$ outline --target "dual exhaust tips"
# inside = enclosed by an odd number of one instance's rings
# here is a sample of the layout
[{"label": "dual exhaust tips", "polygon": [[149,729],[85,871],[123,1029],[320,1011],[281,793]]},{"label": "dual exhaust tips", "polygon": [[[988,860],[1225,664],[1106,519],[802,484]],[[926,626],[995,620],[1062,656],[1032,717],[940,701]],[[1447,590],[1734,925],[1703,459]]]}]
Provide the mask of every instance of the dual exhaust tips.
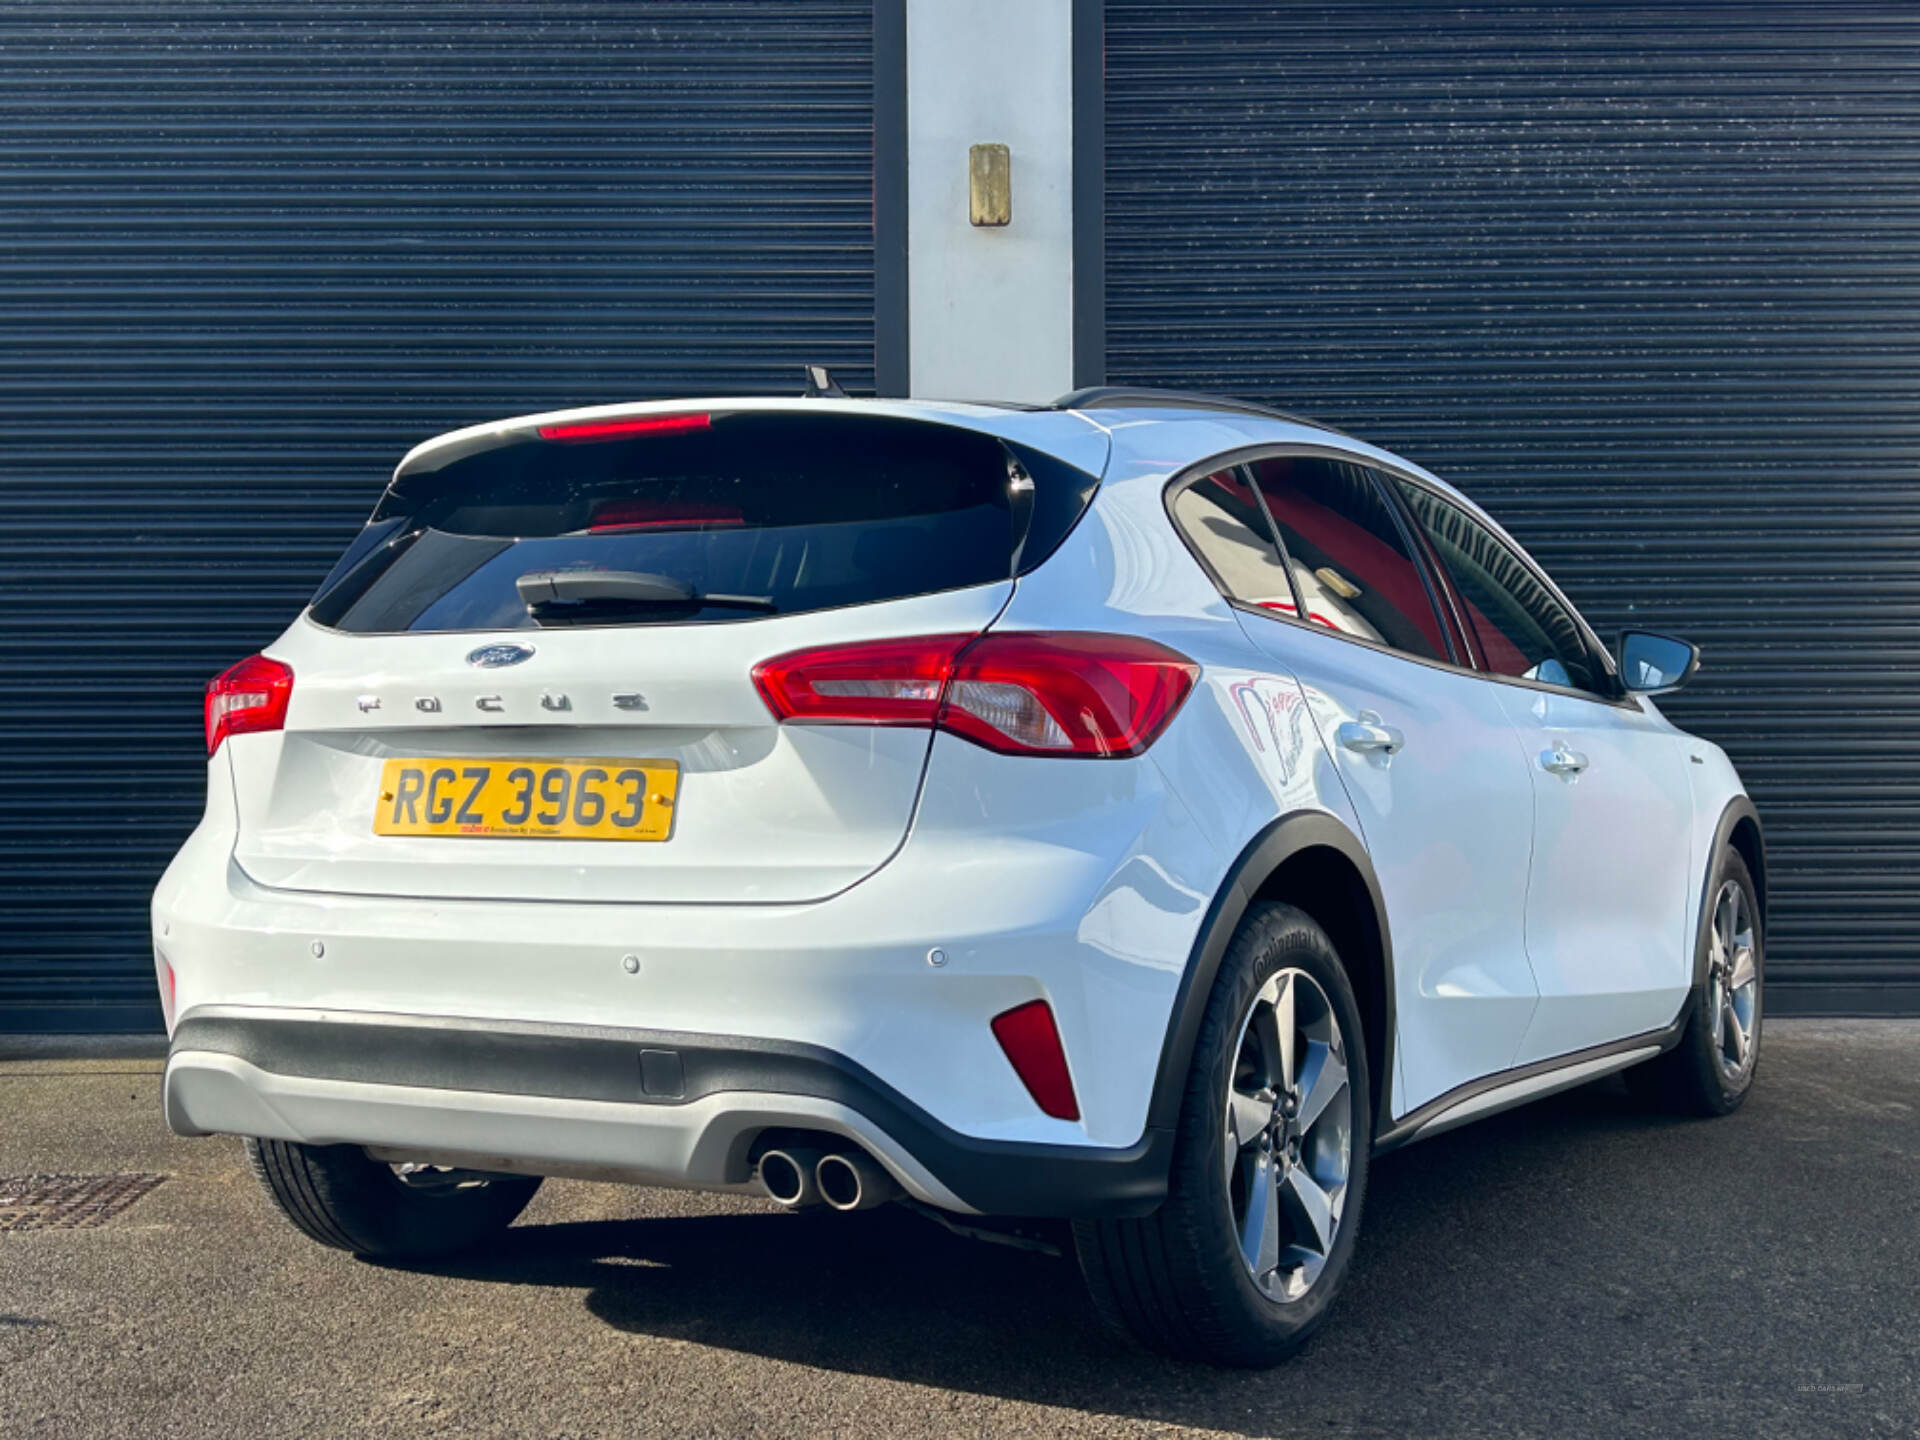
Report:
[{"label": "dual exhaust tips", "polygon": [[769,1197],[784,1208],[796,1209],[822,1202],[838,1211],[848,1212],[874,1208],[897,1197],[900,1189],[889,1173],[863,1151],[829,1151],[799,1146],[767,1150],[759,1160],[759,1178]]}]

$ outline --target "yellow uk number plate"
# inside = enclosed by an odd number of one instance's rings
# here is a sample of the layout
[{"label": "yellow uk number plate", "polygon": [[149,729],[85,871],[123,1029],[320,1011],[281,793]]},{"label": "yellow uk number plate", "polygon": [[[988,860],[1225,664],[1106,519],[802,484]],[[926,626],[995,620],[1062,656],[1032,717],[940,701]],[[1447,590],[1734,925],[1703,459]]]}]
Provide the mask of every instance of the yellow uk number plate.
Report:
[{"label": "yellow uk number plate", "polygon": [[537,761],[512,759],[406,758],[385,761],[373,829],[380,835],[666,841],[672,832],[679,777],[679,763],[662,760],[600,759]]}]

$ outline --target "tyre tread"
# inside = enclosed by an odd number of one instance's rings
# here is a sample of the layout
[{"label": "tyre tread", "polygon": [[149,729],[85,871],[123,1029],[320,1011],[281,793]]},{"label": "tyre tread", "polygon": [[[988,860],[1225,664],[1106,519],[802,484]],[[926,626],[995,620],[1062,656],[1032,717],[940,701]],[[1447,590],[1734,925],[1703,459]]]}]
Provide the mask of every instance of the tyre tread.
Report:
[{"label": "tyre tread", "polygon": [[[1738,1092],[1727,1091],[1712,1053],[1704,987],[1696,985],[1687,998],[1687,1023],[1679,1041],[1663,1053],[1624,1072],[1623,1078],[1636,1101],[1671,1114],[1707,1118],[1729,1114],[1742,1104],[1758,1071],[1759,1055]],[[1760,1020],[1764,1027],[1764,967],[1765,935],[1752,876],[1741,854],[1730,846],[1722,851],[1705,892],[1709,908],[1727,878],[1741,882],[1754,912],[1756,928],[1756,960],[1760,975]],[[1712,920],[1710,908],[1701,915],[1702,943]],[[1760,1044],[1758,1032],[1753,1043]]]},{"label": "tyre tread", "polygon": [[352,1145],[316,1146],[281,1140],[247,1139],[246,1147],[250,1168],[271,1201],[295,1227],[317,1243],[358,1254],[396,1258],[445,1254],[469,1247],[510,1225],[531,1199],[541,1183],[539,1177],[499,1176],[483,1187],[442,1195],[412,1192],[397,1182],[389,1168]]},{"label": "tyre tread", "polygon": [[1234,1043],[1246,988],[1267,957],[1314,953],[1345,988],[1343,1024],[1355,1086],[1355,1163],[1342,1225],[1357,1229],[1364,1200],[1367,1146],[1372,1142],[1363,1037],[1350,987],[1335,950],[1317,923],[1295,907],[1267,903],[1250,909],[1224,955],[1195,1046],[1195,1059],[1183,1096],[1168,1202],[1150,1215],[1136,1219],[1081,1221],[1074,1226],[1076,1249],[1097,1311],[1105,1321],[1150,1349],[1218,1364],[1249,1366],[1272,1364],[1301,1344],[1321,1322],[1330,1290],[1302,1323],[1286,1334],[1248,1330],[1247,1306],[1257,1302],[1233,1252],[1222,1263],[1218,1225],[1207,1206],[1185,1192],[1184,1169],[1209,1160],[1214,1075],[1211,1068],[1223,1047]]}]

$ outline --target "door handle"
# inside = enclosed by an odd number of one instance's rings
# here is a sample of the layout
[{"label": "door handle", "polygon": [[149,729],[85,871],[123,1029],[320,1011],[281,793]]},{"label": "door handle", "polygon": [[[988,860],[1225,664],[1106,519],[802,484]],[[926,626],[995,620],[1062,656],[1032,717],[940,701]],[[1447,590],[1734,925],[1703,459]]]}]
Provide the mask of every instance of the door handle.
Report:
[{"label": "door handle", "polygon": [[1540,752],[1539,761],[1541,768],[1552,774],[1572,776],[1577,775],[1587,768],[1589,761],[1585,754],[1568,749],[1563,743],[1556,742],[1553,748]]},{"label": "door handle", "polygon": [[1404,735],[1399,728],[1385,724],[1378,712],[1363,709],[1355,720],[1343,722],[1336,729],[1335,738],[1341,746],[1355,752],[1366,754],[1378,753],[1390,755],[1399,751],[1404,745]]}]

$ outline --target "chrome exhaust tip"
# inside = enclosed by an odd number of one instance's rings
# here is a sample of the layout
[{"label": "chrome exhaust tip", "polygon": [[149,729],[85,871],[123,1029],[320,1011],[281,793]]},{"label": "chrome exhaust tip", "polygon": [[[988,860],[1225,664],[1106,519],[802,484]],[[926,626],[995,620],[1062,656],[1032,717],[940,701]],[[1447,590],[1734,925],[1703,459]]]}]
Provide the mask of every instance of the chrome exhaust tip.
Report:
[{"label": "chrome exhaust tip", "polygon": [[817,1169],[823,1153],[816,1149],[796,1147],[789,1149],[770,1149],[759,1158],[758,1175],[762,1187],[772,1200],[784,1208],[795,1209],[819,1203],[822,1198],[816,1180]]},{"label": "chrome exhaust tip", "polygon": [[899,1185],[888,1172],[863,1151],[829,1153],[818,1160],[815,1171],[815,1189],[821,1199],[835,1210],[846,1212],[869,1209],[889,1202],[899,1194]]}]

